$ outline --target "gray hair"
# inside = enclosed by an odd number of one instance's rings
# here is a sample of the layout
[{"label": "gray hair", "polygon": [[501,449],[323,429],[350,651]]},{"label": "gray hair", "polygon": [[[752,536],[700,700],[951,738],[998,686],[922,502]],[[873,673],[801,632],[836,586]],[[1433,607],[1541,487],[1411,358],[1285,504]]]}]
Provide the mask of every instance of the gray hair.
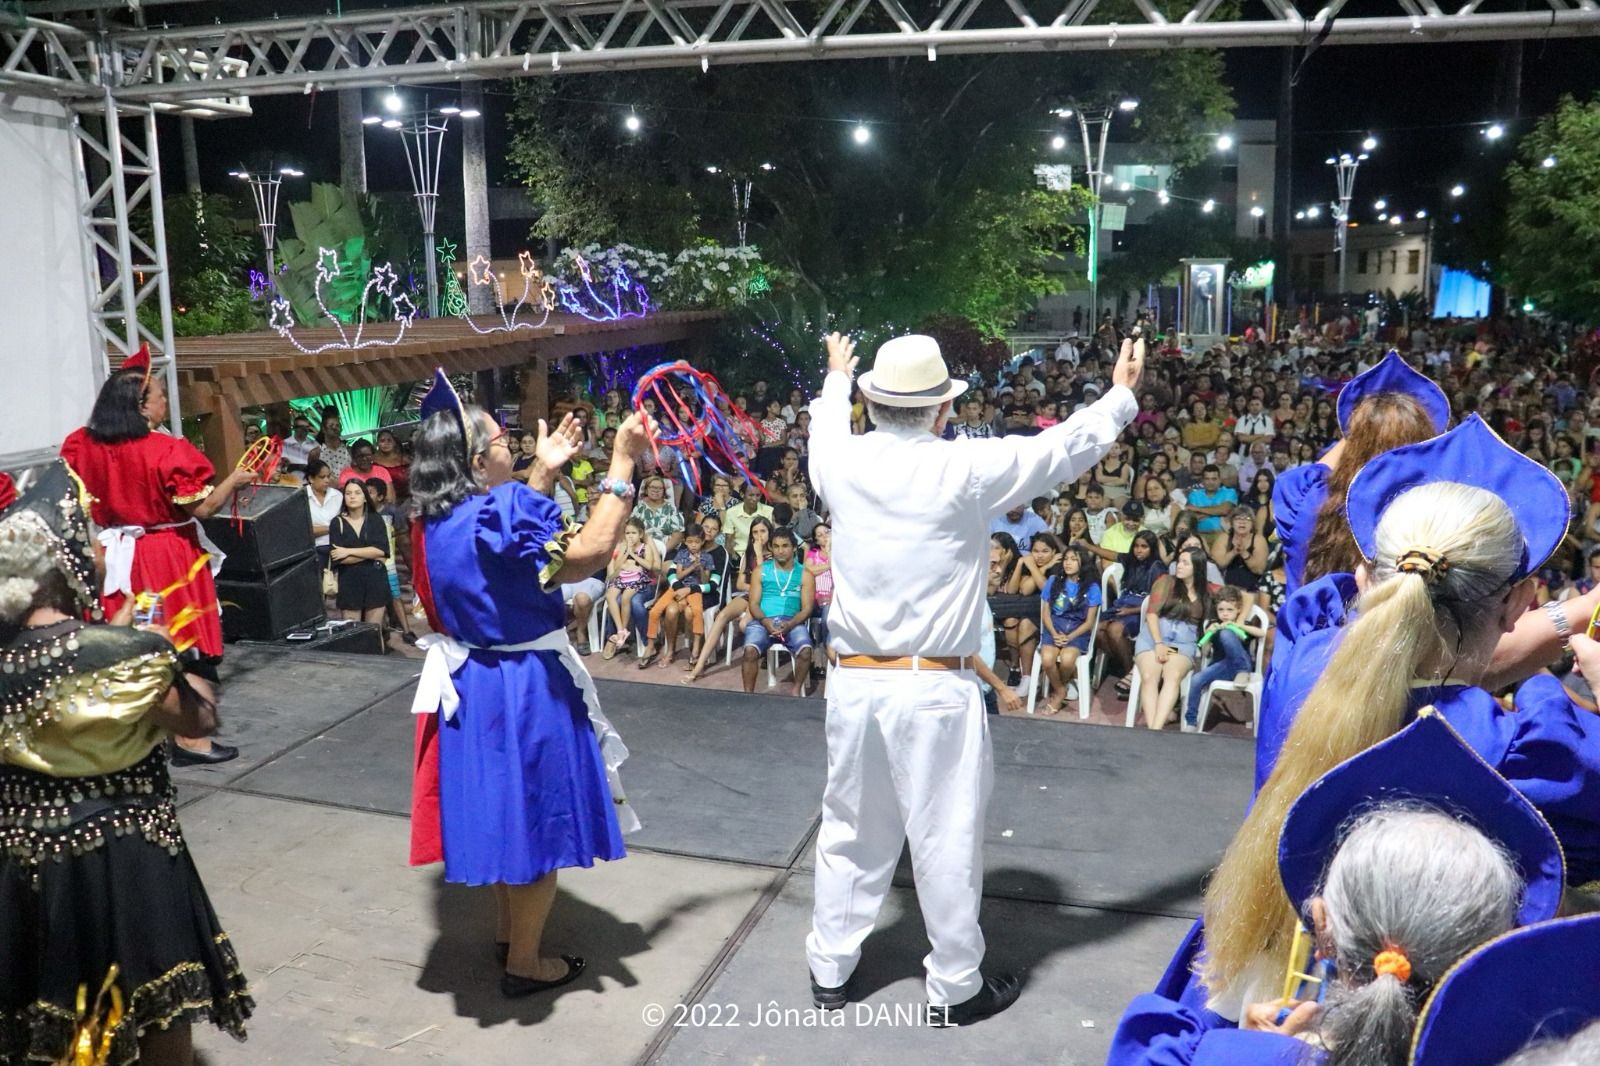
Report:
[{"label": "gray hair", "polygon": [[1594,1022],[1565,1040],[1538,1044],[1525,1050],[1503,1064],[1503,1066],[1591,1066],[1600,1061],[1600,1022]]},{"label": "gray hair", "polygon": [[[1431,808],[1392,802],[1362,816],[1345,836],[1329,866],[1321,893],[1340,974],[1327,994],[1321,1030],[1330,1051],[1329,1066],[1404,1066],[1419,1007],[1428,989],[1466,952],[1512,928],[1524,885],[1514,861],[1500,845],[1469,824]],[[1409,979],[1374,973],[1374,957],[1387,950],[1403,951],[1412,967]]]},{"label": "gray hair", "polygon": [[29,612],[45,578],[57,567],[53,551],[57,539],[40,516],[30,510],[21,510],[0,523],[0,624],[16,627]]},{"label": "gray hair", "polygon": [[920,430],[931,432],[937,420],[942,403],[927,406],[905,407],[880,404],[869,399],[867,403],[868,413],[873,423],[878,426],[909,430]]}]

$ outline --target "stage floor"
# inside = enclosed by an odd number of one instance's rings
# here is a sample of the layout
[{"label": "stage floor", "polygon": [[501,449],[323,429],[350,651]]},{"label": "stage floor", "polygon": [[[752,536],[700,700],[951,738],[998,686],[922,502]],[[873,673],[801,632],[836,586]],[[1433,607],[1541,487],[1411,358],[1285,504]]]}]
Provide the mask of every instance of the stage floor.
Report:
[{"label": "stage floor", "polygon": [[992,718],[996,780],[987,826],[984,920],[989,968],[1019,971],[1027,980],[1022,1000],[1003,1016],[959,1032],[925,1029],[894,1009],[923,1003],[921,960],[927,948],[905,861],[856,979],[865,999],[844,1012],[841,1027],[812,1027],[803,945],[811,904],[812,848],[824,777],[823,702],[601,680],[601,700],[633,752],[623,776],[646,827],[630,838],[627,860],[563,873],[546,940],[553,951],[586,955],[589,972],[562,993],[509,1002],[498,996],[488,892],[443,884],[441,869],[406,866],[413,660],[230,649],[223,733],[245,756],[215,769],[178,769],[183,825],[219,915],[239,950],[259,1007],[244,1046],[208,1030],[197,1039],[207,1063],[349,1064],[426,1062],[484,1066],[506,1063],[849,1063],[1041,1061],[1098,1065],[1123,1005],[1155,981],[1199,906],[1199,887],[1238,821],[1248,794],[1253,746],[1243,739],[1099,727],[1062,729],[1036,719]]}]

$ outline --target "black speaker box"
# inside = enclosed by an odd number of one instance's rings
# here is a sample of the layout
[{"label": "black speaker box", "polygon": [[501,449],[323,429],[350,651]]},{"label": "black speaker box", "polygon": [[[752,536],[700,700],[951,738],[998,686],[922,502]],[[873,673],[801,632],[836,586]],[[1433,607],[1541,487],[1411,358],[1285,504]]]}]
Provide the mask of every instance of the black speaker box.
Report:
[{"label": "black speaker box", "polygon": [[222,627],[225,640],[232,642],[244,639],[273,642],[293,630],[314,625],[322,621],[325,615],[321,584],[321,568],[315,554],[276,571],[267,577],[250,580],[219,578],[215,584],[222,611]]},{"label": "black speaker box", "polygon": [[[261,580],[289,563],[298,561],[314,550],[308,499],[304,489],[285,486],[266,485],[243,488],[213,517],[203,521],[207,534],[226,555],[221,574],[225,578]],[[234,500],[238,505],[238,515],[234,515]]]}]

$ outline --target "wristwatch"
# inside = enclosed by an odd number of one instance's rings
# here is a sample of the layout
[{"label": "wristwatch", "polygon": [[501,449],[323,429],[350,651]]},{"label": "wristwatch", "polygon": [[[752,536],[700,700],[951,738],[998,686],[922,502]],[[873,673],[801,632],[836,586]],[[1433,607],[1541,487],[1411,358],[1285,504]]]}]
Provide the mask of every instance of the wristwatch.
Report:
[{"label": "wristwatch", "polygon": [[1550,619],[1558,636],[1565,645],[1572,634],[1572,630],[1561,603],[1553,601],[1543,605],[1543,609]]}]

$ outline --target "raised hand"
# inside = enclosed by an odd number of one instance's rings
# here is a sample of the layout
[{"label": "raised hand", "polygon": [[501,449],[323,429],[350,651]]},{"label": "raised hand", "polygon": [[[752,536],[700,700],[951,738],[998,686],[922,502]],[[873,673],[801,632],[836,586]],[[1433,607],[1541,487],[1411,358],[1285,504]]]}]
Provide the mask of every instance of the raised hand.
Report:
[{"label": "raised hand", "polygon": [[573,413],[569,411],[558,424],[554,431],[550,431],[544,419],[539,419],[535,455],[536,459],[549,471],[558,471],[580,451],[583,441],[583,432]]},{"label": "raised hand", "polygon": [[828,335],[826,342],[829,372],[840,371],[853,375],[860,360],[853,355],[856,345],[854,340],[836,332]]},{"label": "raised hand", "polygon": [[1130,389],[1136,389],[1142,375],[1147,349],[1143,336],[1136,340],[1130,338],[1124,339],[1112,375],[1113,384],[1125,386]]},{"label": "raised hand", "polygon": [[618,428],[614,449],[616,453],[626,456],[629,460],[637,460],[648,450],[650,439],[656,432],[655,420],[644,414],[636,412],[629,415]]}]

